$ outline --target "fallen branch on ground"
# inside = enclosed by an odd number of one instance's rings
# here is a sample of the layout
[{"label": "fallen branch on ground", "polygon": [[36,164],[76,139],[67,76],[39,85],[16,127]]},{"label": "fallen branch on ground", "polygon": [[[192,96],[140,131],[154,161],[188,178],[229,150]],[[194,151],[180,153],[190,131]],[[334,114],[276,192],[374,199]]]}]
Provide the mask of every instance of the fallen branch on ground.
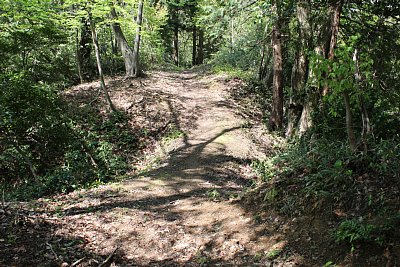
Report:
[{"label": "fallen branch on ground", "polygon": [[118,247],[116,247],[113,251],[107,258],[106,260],[101,263],[98,267],[103,267],[110,262],[112,258],[115,254],[118,249]]}]

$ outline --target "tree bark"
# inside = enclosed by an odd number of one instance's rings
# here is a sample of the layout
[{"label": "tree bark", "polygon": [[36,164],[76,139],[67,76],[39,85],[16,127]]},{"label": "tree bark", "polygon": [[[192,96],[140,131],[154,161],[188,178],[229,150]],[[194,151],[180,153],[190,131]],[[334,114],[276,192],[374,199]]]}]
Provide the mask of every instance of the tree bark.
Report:
[{"label": "tree bark", "polygon": [[204,63],[204,32],[201,28],[198,32],[198,43],[197,58],[196,62],[199,66],[200,65]]},{"label": "tree bark", "polygon": [[276,15],[276,19],[274,27],[273,25],[272,36],[273,58],[273,87],[272,89],[273,93],[272,106],[272,110],[271,115],[269,121],[269,130],[278,130],[282,129],[283,117],[283,80],[282,57],[282,45],[281,36],[279,15],[278,10],[277,1],[274,1],[274,5],[273,8]]},{"label": "tree bark", "polygon": [[299,128],[298,126],[299,135],[301,136],[305,133],[313,126],[312,113],[314,112],[314,108],[312,96],[310,95],[309,95],[304,103],[302,113],[299,122]]},{"label": "tree bark", "polygon": [[[364,146],[364,151],[368,150],[367,149],[367,146],[368,138],[371,132],[371,128],[369,115],[366,107],[364,97],[362,93],[360,93],[358,99],[359,97],[359,102],[362,119],[362,124],[361,141]],[[359,85],[361,78],[359,67],[358,54],[358,49],[355,49],[353,56],[353,60],[355,67],[355,74],[354,74],[358,90],[360,90]]]},{"label": "tree bark", "polygon": [[177,25],[174,27],[173,38],[173,60],[176,66],[179,66],[179,29]]},{"label": "tree bark", "polygon": [[138,14],[136,22],[137,26],[135,39],[134,46],[133,56],[134,62],[134,76],[136,77],[140,76],[140,72],[139,57],[140,41],[141,37],[141,31],[143,16],[143,0],[140,0],[138,6]]},{"label": "tree bark", "polygon": [[192,66],[196,65],[197,53],[197,30],[196,26],[194,26],[192,32]]},{"label": "tree bark", "polygon": [[86,19],[82,19],[81,22],[82,24],[80,32],[80,40],[79,37],[79,30],[77,30],[77,52],[76,50],[77,56],[77,65],[81,83],[90,79],[90,70],[89,66],[91,50],[91,40],[90,25],[89,27],[88,22]]},{"label": "tree bark", "polygon": [[[120,26],[118,22],[113,22],[112,25],[113,31],[124,60],[126,75],[125,73],[125,77],[134,77],[135,75],[135,69],[134,52],[129,45],[126,39]],[[117,19],[117,15],[114,7],[112,7],[111,10],[111,16],[113,19]]]},{"label": "tree bark", "polygon": [[365,104],[364,96],[360,95],[359,97],[361,113],[362,117],[362,122],[363,126],[362,131],[362,135],[361,135],[364,140],[365,141],[371,133],[371,127],[369,115]]},{"label": "tree bark", "polygon": [[80,52],[79,34],[79,30],[77,28],[76,33],[76,60],[78,73],[81,85],[84,81],[83,75],[82,71],[82,68]]},{"label": "tree bark", "polygon": [[110,97],[106,86],[104,80],[104,78],[102,70],[101,60],[99,50],[98,41],[94,23],[93,21],[91,12],[88,12],[90,25],[92,35],[93,45],[95,49],[96,58],[99,75],[100,81],[100,85],[103,91],[110,108],[115,113],[116,109],[112,102]]},{"label": "tree bark", "polygon": [[266,57],[266,46],[264,45],[261,50],[261,58],[259,67],[258,76],[258,80],[263,80],[266,75]]},{"label": "tree bark", "polygon": [[118,53],[118,45],[112,29],[110,29],[110,42],[112,53],[113,55],[117,55]]},{"label": "tree bark", "polygon": [[308,66],[307,50],[311,39],[311,27],[309,19],[310,13],[310,0],[299,0],[297,6],[297,14],[299,37],[299,42],[297,54],[292,70],[291,85],[291,93],[289,98],[288,117],[288,126],[286,132],[286,137],[291,138],[295,133],[296,127],[300,117],[304,105],[300,98],[304,91],[307,82]]},{"label": "tree bark", "polygon": [[353,128],[351,107],[349,94],[347,93],[349,92],[345,91],[344,90],[343,95],[345,105],[346,115],[346,126],[349,144],[351,151],[354,152],[356,151],[356,140]]}]

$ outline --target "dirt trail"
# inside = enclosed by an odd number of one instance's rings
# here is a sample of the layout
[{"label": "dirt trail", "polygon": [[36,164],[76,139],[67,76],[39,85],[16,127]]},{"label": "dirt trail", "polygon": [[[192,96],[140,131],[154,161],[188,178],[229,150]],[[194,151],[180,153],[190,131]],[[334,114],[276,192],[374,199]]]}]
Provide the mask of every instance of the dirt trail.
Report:
[{"label": "dirt trail", "polygon": [[[48,257],[58,261],[70,263],[84,257],[81,266],[96,266],[109,255],[113,256],[111,260],[115,266],[233,266],[239,265],[264,266],[294,266],[299,262],[293,257],[286,257],[284,261],[274,261],[275,256],[285,244],[280,235],[271,233],[268,225],[256,223],[256,216],[246,212],[236,201],[237,197],[255,178],[249,166],[251,160],[263,156],[242,129],[245,122],[236,114],[235,107],[229,99],[228,88],[224,79],[218,76],[202,76],[189,72],[179,73],[155,72],[142,81],[145,91],[158,97],[158,105],[164,109],[177,130],[186,132],[186,134],[160,147],[158,165],[124,182],[112,184],[89,190],[84,190],[58,197],[51,212],[56,212],[60,216],[52,227],[52,238],[47,245]],[[121,99],[116,103],[121,108],[127,109],[131,100],[117,95],[123,92],[115,90],[112,94],[114,99]],[[63,256],[58,251],[48,250],[53,247],[61,248]],[[278,218],[271,217],[271,226]]]}]

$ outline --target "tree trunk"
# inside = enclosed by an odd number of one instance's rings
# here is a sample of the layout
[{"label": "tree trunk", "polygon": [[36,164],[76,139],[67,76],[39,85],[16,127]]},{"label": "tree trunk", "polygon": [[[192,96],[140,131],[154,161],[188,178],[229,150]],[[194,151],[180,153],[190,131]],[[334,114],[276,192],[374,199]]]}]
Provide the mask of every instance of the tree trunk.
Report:
[{"label": "tree trunk", "polygon": [[288,117],[288,126],[286,132],[286,137],[290,138],[294,135],[304,104],[300,99],[300,98],[304,91],[307,82],[308,64],[307,51],[311,38],[311,28],[309,19],[310,13],[310,0],[299,0],[297,6],[297,17],[299,28],[299,44],[296,58],[292,69],[291,86],[291,93],[289,98]]},{"label": "tree trunk", "polygon": [[270,47],[266,42],[265,40],[267,40],[269,36],[268,30],[269,32],[268,22],[265,27],[264,34],[264,39],[262,43],[261,54],[261,59],[259,67],[258,76],[259,80],[261,81],[265,79],[267,75],[268,71],[268,69],[271,59],[271,54]]},{"label": "tree trunk", "polygon": [[266,64],[266,46],[264,45],[261,50],[261,58],[259,68],[258,74],[258,78],[260,81],[263,80],[266,75],[266,69],[267,71]]},{"label": "tree trunk", "polygon": [[118,45],[112,29],[110,29],[110,41],[112,52],[113,55],[117,55],[118,53]]},{"label": "tree trunk", "polygon": [[298,129],[299,133],[300,136],[307,132],[313,125],[312,114],[314,111],[313,98],[312,100],[311,96],[308,96],[303,106],[303,108],[301,116],[299,121],[299,125]]},{"label": "tree trunk", "polygon": [[84,81],[82,70],[82,65],[80,53],[79,33],[79,32],[78,28],[76,31],[76,60],[78,73],[81,85]]},{"label": "tree trunk", "polygon": [[79,37],[79,30],[77,30],[77,65],[81,83],[90,79],[90,70],[89,66],[91,50],[91,40],[90,25],[89,27],[88,22],[86,19],[82,19],[81,22],[82,24],[80,34],[80,40]]},{"label": "tree trunk", "polygon": [[362,117],[362,122],[363,126],[362,131],[362,135],[361,135],[363,139],[367,139],[368,137],[371,133],[371,127],[370,120],[367,109],[365,103],[364,97],[361,94],[359,97],[361,113]]},{"label": "tree trunk", "polygon": [[351,108],[350,99],[349,95],[347,91],[344,91],[343,94],[345,106],[346,114],[346,126],[349,144],[351,151],[354,152],[356,151],[356,140],[353,128],[352,121],[352,115]]},{"label": "tree trunk", "polygon": [[[362,119],[362,124],[361,141],[364,146],[364,151],[368,150],[367,149],[367,146],[368,138],[371,132],[371,128],[369,115],[365,104],[364,96],[360,92],[359,96],[359,100],[360,108]],[[353,61],[355,65],[355,78],[357,85],[358,90],[359,88],[359,84],[361,80],[358,58],[358,49],[355,49],[353,56]]]},{"label": "tree trunk", "polygon": [[[331,33],[329,45],[328,57],[326,57],[330,60],[333,60],[334,56],[334,50],[336,46],[337,41],[337,37],[339,30],[340,17],[343,3],[344,0],[332,0],[330,8],[331,8],[333,14],[331,26]],[[328,94],[329,90],[328,86],[326,83],[323,88],[322,95],[324,96]]]},{"label": "tree trunk", "polygon": [[231,20],[231,24],[230,22],[231,26],[231,45],[230,50],[232,54],[234,49],[235,43],[235,39],[234,26],[234,22],[232,18]]},{"label": "tree trunk", "polygon": [[371,127],[369,115],[366,107],[364,97],[363,95],[359,95],[359,99],[360,107],[362,118],[362,124],[361,141],[364,146],[364,150],[366,153],[368,146],[367,147],[368,140],[369,135],[370,137],[371,131]]},{"label": "tree trunk", "polygon": [[179,29],[177,25],[174,27],[173,46],[173,59],[176,66],[179,66]]},{"label": "tree trunk", "polygon": [[98,43],[97,36],[94,23],[92,18],[92,14],[88,11],[90,26],[92,35],[93,45],[95,49],[96,58],[99,75],[100,81],[100,85],[103,91],[107,101],[112,111],[115,113],[116,109],[113,104],[109,95],[106,85],[105,85],[100,56]]},{"label": "tree trunk", "polygon": [[200,65],[204,63],[204,32],[201,28],[198,32],[198,43],[197,58],[196,62],[199,66]]},{"label": "tree trunk", "polygon": [[[124,60],[125,66],[125,70],[126,72],[125,77],[134,77],[135,75],[135,69],[134,52],[129,45],[126,39],[120,26],[118,22],[113,22],[112,25],[113,31]],[[117,19],[117,15],[114,7],[112,8],[111,9],[111,16],[113,19]]]},{"label": "tree trunk", "polygon": [[272,92],[273,90],[272,108],[272,112],[269,121],[269,130],[278,130],[282,129],[283,117],[283,80],[282,57],[282,47],[281,38],[279,14],[277,11],[277,1],[275,1],[273,8],[277,17],[275,24],[273,27],[272,36],[273,58],[274,61],[273,66],[273,85]]},{"label": "tree trunk", "polygon": [[192,32],[192,39],[193,37],[192,42],[192,66],[196,65],[197,53],[197,30],[196,26],[194,26]]},{"label": "tree trunk", "polygon": [[[309,68],[308,80],[311,81],[312,87],[310,91],[306,96],[303,104],[303,108],[298,127],[298,131],[300,136],[309,130],[313,126],[313,121],[312,114],[316,108],[317,103],[320,99],[320,92],[319,94],[321,88],[317,88],[316,82],[317,78],[313,72]],[[315,36],[315,42],[314,53],[323,57],[326,58],[329,51],[331,36],[332,27],[334,14],[333,15],[332,4],[328,16],[321,16],[318,20],[321,22],[315,23],[311,33]],[[309,46],[309,50],[313,49],[310,47],[311,43]]]},{"label": "tree trunk", "polygon": [[140,0],[138,6],[138,14],[136,23],[137,23],[136,35],[135,38],[133,55],[134,59],[134,76],[136,77],[140,76],[139,54],[140,44],[141,35],[141,31],[143,15],[143,0]]}]

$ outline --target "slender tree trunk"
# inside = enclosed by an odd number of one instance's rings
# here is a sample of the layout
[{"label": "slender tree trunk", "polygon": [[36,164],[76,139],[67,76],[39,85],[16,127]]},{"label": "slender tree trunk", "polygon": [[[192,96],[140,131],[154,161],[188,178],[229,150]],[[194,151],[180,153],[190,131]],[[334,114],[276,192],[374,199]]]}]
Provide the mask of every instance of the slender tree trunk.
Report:
[{"label": "slender tree trunk", "polygon": [[176,66],[179,66],[179,29],[177,25],[174,27],[173,38],[173,59]]},{"label": "slender tree trunk", "polygon": [[101,60],[99,50],[98,41],[94,23],[92,18],[92,14],[88,11],[90,26],[92,35],[93,45],[95,49],[96,58],[98,69],[100,81],[100,85],[103,91],[107,101],[112,111],[115,113],[116,109],[113,104],[110,97],[106,86],[104,80],[103,72],[102,71]]},{"label": "slender tree trunk", "polygon": [[300,96],[303,94],[307,80],[308,66],[307,50],[311,39],[310,12],[310,0],[299,0],[297,6],[297,18],[299,26],[299,44],[297,54],[294,65],[293,65],[291,81],[291,93],[289,98],[288,119],[288,126],[286,132],[286,137],[290,138],[294,135],[304,104],[305,103],[301,103]]},{"label": "slender tree trunk", "polygon": [[[124,60],[125,65],[126,77],[134,77],[135,75],[135,70],[134,53],[127,41],[120,26],[118,22],[113,22],[112,25],[113,31]],[[111,16],[113,19],[117,19],[117,15],[114,6],[111,10]]]},{"label": "slender tree trunk", "polygon": [[[361,93],[359,96],[360,107],[362,118],[362,124],[363,124],[361,137],[364,139],[368,138],[368,137],[371,132],[371,128],[369,115],[365,104],[364,96]],[[358,49],[355,49],[353,56],[353,60],[355,65],[355,79],[357,83],[357,87],[361,80],[361,77],[359,68],[358,53]]]},{"label": "slender tree trunk", "polygon": [[341,12],[344,0],[333,0],[331,5],[332,11],[333,9],[333,14],[331,34],[330,44],[329,46],[328,59],[332,60],[334,57],[334,50],[336,46],[337,40],[337,36],[339,31],[340,21]]},{"label": "slender tree trunk", "polygon": [[[344,0],[332,0],[331,5],[331,9],[333,13],[333,15],[331,27],[331,33],[329,46],[328,57],[326,57],[330,60],[333,60],[334,56],[334,50],[336,46],[337,42],[337,37],[339,30],[340,17],[343,3]],[[324,96],[328,94],[329,90],[328,86],[326,83],[323,88],[322,95]]]},{"label": "slender tree trunk", "polygon": [[118,53],[118,45],[116,41],[116,39],[113,33],[113,31],[114,30],[110,29],[110,41],[112,52],[113,55],[117,55]]},{"label": "slender tree trunk", "polygon": [[235,39],[234,26],[234,22],[232,18],[231,19],[231,50],[230,48],[232,54],[233,52],[233,51],[235,44]]},{"label": "slender tree trunk", "polygon": [[193,37],[192,42],[192,66],[196,65],[197,53],[197,30],[196,26],[194,26],[192,32],[192,39]]},{"label": "slender tree trunk", "polygon": [[76,60],[78,73],[79,75],[80,83],[83,83],[84,81],[83,75],[82,72],[82,67],[81,62],[82,64],[80,52],[79,34],[79,30],[77,28],[76,33]]},{"label": "slender tree trunk", "polygon": [[[361,110],[362,120],[362,124],[361,141],[364,146],[364,151],[367,151],[367,146],[368,138],[371,132],[371,128],[369,115],[366,107],[364,97],[362,93],[360,93],[358,99],[359,97],[360,112]],[[359,84],[361,80],[360,69],[359,71],[358,53],[358,49],[355,49],[353,56],[353,60],[355,67],[355,78],[357,85],[358,89],[359,88]]]},{"label": "slender tree trunk", "polygon": [[353,128],[351,107],[349,94],[347,93],[349,92],[345,91],[344,90],[343,95],[345,105],[346,115],[346,126],[349,144],[350,148],[353,152],[356,151],[356,140]]},{"label": "slender tree trunk", "polygon": [[265,77],[266,73],[266,55],[266,46],[264,45],[261,50],[261,58],[259,68],[258,74],[258,78],[260,81]]},{"label": "slender tree trunk", "polygon": [[365,100],[363,95],[359,95],[359,99],[360,107],[362,118],[362,126],[361,139],[364,146],[364,151],[367,151],[368,145],[367,147],[368,140],[369,135],[370,137],[371,131],[371,127],[369,115],[366,107]]},{"label": "slender tree trunk", "polygon": [[267,40],[269,36],[268,30],[269,30],[268,24],[266,24],[264,31],[264,39],[262,43],[261,55],[261,59],[259,67],[258,76],[259,80],[261,81],[265,79],[267,75],[269,64],[270,64],[271,56],[270,45],[264,40]]},{"label": "slender tree trunk", "polygon": [[77,65],[81,83],[88,80],[88,79],[91,75],[89,66],[91,50],[91,46],[90,44],[92,40],[91,41],[90,25],[89,27],[88,22],[86,19],[82,19],[81,22],[82,24],[80,34],[80,40],[79,37],[79,30],[77,30]]},{"label": "slender tree trunk", "polygon": [[273,90],[272,108],[272,112],[269,121],[269,126],[270,130],[278,130],[282,129],[283,117],[283,80],[282,57],[282,46],[279,15],[278,10],[277,1],[274,1],[274,6],[273,8],[277,17],[272,33],[273,61],[274,59],[273,68],[273,85],[272,92]]},{"label": "slender tree trunk", "polygon": [[133,56],[134,58],[134,76],[136,77],[140,76],[140,67],[139,62],[140,64],[139,57],[140,43],[141,35],[141,31],[143,16],[143,0],[140,0],[138,6],[138,14],[136,22],[137,26],[135,39],[134,46]]},{"label": "slender tree trunk", "polygon": [[204,63],[204,32],[201,28],[198,32],[198,43],[197,58],[196,62],[199,66],[200,65]]},{"label": "slender tree trunk", "polygon": [[371,133],[371,127],[369,115],[365,104],[364,96],[360,95],[359,97],[361,113],[362,117],[362,122],[363,126],[362,131],[362,135],[361,135],[365,142],[366,142],[366,140]]},{"label": "slender tree trunk", "polygon": [[117,73],[116,62],[116,57],[118,54],[118,46],[116,42],[116,40],[114,36],[112,28],[108,28],[109,32],[110,40],[109,38],[110,43],[112,56],[111,57],[111,67],[110,74],[113,75]]}]

